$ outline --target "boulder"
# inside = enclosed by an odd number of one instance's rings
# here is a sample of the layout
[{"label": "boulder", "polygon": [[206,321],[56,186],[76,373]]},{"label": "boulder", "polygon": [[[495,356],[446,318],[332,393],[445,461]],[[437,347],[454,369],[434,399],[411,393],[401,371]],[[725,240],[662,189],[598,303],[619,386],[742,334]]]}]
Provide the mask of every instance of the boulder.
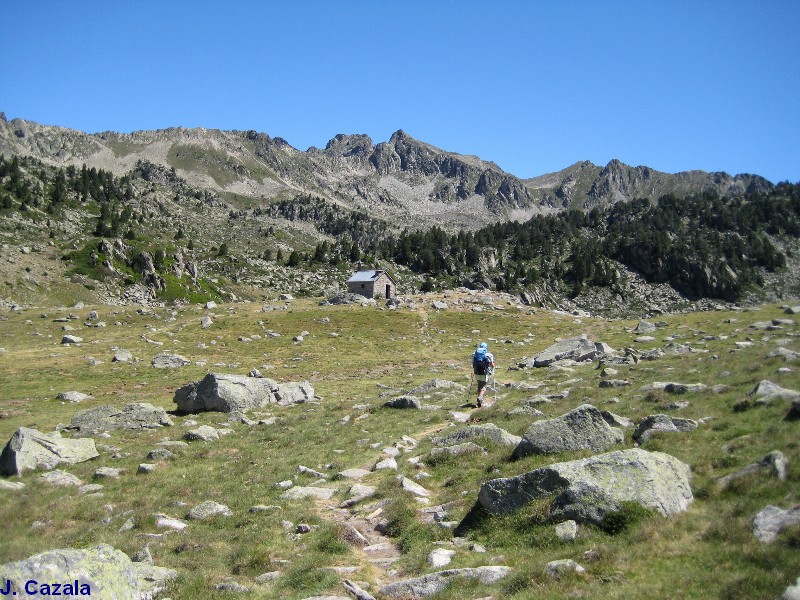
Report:
[{"label": "boulder", "polygon": [[365,499],[374,495],[377,493],[377,487],[365,485],[363,484],[357,483],[350,487],[349,492],[350,497],[339,506],[346,507],[350,507]]},{"label": "boulder", "polygon": [[311,400],[314,396],[314,390],[309,382],[294,382],[278,384],[273,379],[214,373],[209,373],[200,381],[188,384],[178,389],[174,396],[174,401],[178,406],[178,412],[195,413],[204,411],[235,412],[244,412],[250,409],[275,404],[286,406]]},{"label": "boulder", "polygon": [[191,509],[187,515],[187,519],[198,520],[204,520],[219,516],[232,516],[232,512],[230,508],[225,505],[212,501],[205,501]]},{"label": "boulder", "polygon": [[118,349],[115,353],[112,359],[112,362],[129,362],[133,360],[132,353],[128,350],[122,349]]},{"label": "boulder", "polygon": [[114,479],[118,478],[122,474],[123,470],[121,469],[110,467],[99,467],[95,472],[93,476],[96,479]]},{"label": "boulder", "polygon": [[310,498],[329,500],[332,497],[336,490],[331,488],[324,488],[309,486],[310,487],[296,486],[283,493],[280,497],[282,499],[292,500]]},{"label": "boulder", "polygon": [[418,497],[430,497],[430,492],[426,489],[413,481],[407,478],[402,476],[398,476],[398,480],[400,481],[402,489],[409,492],[414,495]]},{"label": "boulder", "polygon": [[465,386],[452,381],[435,378],[430,381],[414,388],[408,391],[408,395],[415,396],[432,393],[438,393],[444,390],[456,392],[463,392],[466,390]]},{"label": "boulder", "polygon": [[572,519],[559,523],[555,526],[555,535],[562,541],[571,541],[576,539],[577,535],[577,522]]},{"label": "boulder", "polygon": [[628,385],[631,383],[627,380],[621,379],[604,379],[599,382],[598,387],[601,388],[612,388],[623,387]]},{"label": "boulder", "polygon": [[440,568],[447,565],[452,561],[452,557],[456,554],[456,550],[442,548],[438,548],[431,551],[428,556],[427,559],[428,564],[435,568]]},{"label": "boulder", "polygon": [[384,406],[392,408],[404,408],[421,409],[421,401],[416,397],[407,395],[405,396],[400,396],[392,399],[384,403]]},{"label": "boulder", "polygon": [[574,450],[590,449],[596,452],[602,452],[614,445],[623,442],[624,436],[621,430],[609,426],[600,411],[592,405],[584,404],[569,412],[556,418],[534,422],[525,433],[513,453],[514,458],[518,458],[532,454],[544,454]]},{"label": "boulder", "polygon": [[640,444],[644,443],[650,439],[654,433],[658,431],[675,432],[686,432],[695,430],[698,426],[697,421],[669,416],[670,415],[659,414],[647,416],[640,422],[633,434],[633,439]]},{"label": "boulder", "polygon": [[59,464],[75,464],[95,458],[99,455],[93,440],[87,438],[77,439],[68,439],[62,438],[59,432],[45,434],[33,429],[22,427],[16,431],[7,444],[0,455],[0,474],[5,475],[23,474],[27,471],[39,469],[52,469]]},{"label": "boulder", "polygon": [[634,424],[631,419],[616,414],[609,411],[604,410],[600,412],[604,419],[610,426],[615,427],[630,427]]},{"label": "boulder", "polygon": [[403,599],[408,598],[421,598],[434,595],[444,590],[451,584],[464,579],[477,581],[482,584],[489,585],[496,583],[508,575],[511,571],[510,567],[502,566],[481,566],[483,567],[454,569],[445,570],[414,578],[399,581],[382,586],[378,591],[378,596],[382,597]]},{"label": "boulder", "polygon": [[430,453],[431,458],[435,459],[460,456],[469,454],[484,453],[485,451],[482,447],[472,442],[458,444],[444,447],[433,448]]},{"label": "boulder", "polygon": [[766,543],[774,541],[783,530],[800,525],[800,505],[795,506],[791,509],[785,510],[775,506],[768,505],[758,513],[754,519],[753,526],[753,533],[760,541]]},{"label": "boulder", "polygon": [[[800,577],[798,577],[794,585],[788,586],[784,591],[780,599],[781,600],[800,600]],[[798,308],[798,312],[800,312],[800,307],[795,307]]]},{"label": "boulder", "polygon": [[478,505],[491,514],[512,513],[536,498],[556,496],[550,506],[550,518],[559,521],[570,519],[580,522],[602,523],[608,513],[619,510],[623,501],[635,502],[645,507],[653,508],[666,515],[685,511],[693,498],[690,486],[690,466],[667,454],[636,449],[629,449],[551,465],[518,476],[489,480],[482,485],[478,497]]},{"label": "boulder", "polygon": [[787,460],[781,451],[772,451],[762,458],[759,462],[751,464],[738,471],[718,479],[717,484],[723,487],[736,480],[757,473],[765,472],[776,477],[781,480],[785,480],[787,471]]},{"label": "boulder", "polygon": [[106,405],[99,406],[91,409],[80,411],[73,416],[69,429],[73,429],[84,432],[102,431],[120,429],[137,430],[154,429],[164,426],[170,426],[174,425],[164,409],[148,403],[131,403],[120,409]]},{"label": "boulder", "polygon": [[497,426],[492,423],[485,424],[468,426],[440,437],[434,437],[432,440],[433,445],[441,447],[444,446],[449,446],[481,438],[490,440],[495,443],[502,446],[516,447],[523,438],[514,435]]},{"label": "boulder", "polygon": [[63,335],[61,342],[62,345],[68,345],[75,344],[83,342],[83,338],[77,336],[69,335]]},{"label": "boulder", "polygon": [[761,380],[747,395],[751,397],[758,397],[764,402],[768,402],[779,399],[790,400],[800,399],[800,392],[793,390],[785,389],[768,380]]},{"label": "boulder", "polygon": [[152,367],[161,369],[168,368],[180,368],[190,364],[190,361],[181,355],[158,355],[153,358],[151,362]]},{"label": "boulder", "polygon": [[217,429],[211,426],[204,425],[195,429],[187,431],[184,435],[184,439],[188,441],[202,441],[206,442],[211,441],[217,441],[219,438],[219,434]]},{"label": "boulder", "polygon": [[585,568],[572,559],[560,559],[562,560],[549,561],[545,568],[545,574],[551,578],[558,579],[563,575],[574,572],[574,573],[581,574],[585,573]]},{"label": "boulder", "polygon": [[793,351],[783,347],[778,347],[771,351],[765,356],[768,358],[779,357],[783,359],[784,361],[789,362],[800,360],[800,353]]},{"label": "boulder", "polygon": [[76,476],[63,470],[56,469],[40,475],[39,479],[51,485],[60,486],[80,486],[84,483]]},{"label": "boulder", "polygon": [[[146,563],[134,563],[126,554],[106,544],[100,544],[94,547],[85,549],[57,549],[32,556],[24,560],[0,565],[0,580],[11,582],[11,589],[17,597],[47,596],[54,595],[55,583],[61,583],[60,591],[62,595],[72,597],[86,596],[114,599],[148,600],[165,588],[165,582],[178,576],[176,571],[159,567]],[[25,593],[25,583],[34,581],[38,593],[29,595]]]},{"label": "boulder", "polygon": [[56,398],[59,400],[65,401],[73,403],[78,403],[83,401],[92,397],[91,395],[83,393],[76,391],[69,391],[67,392],[63,392],[58,394]]},{"label": "boulder", "polygon": [[530,361],[529,365],[533,367],[546,367],[557,361],[568,359],[576,361],[582,361],[592,359],[601,353],[593,342],[592,343],[585,334],[580,336],[566,339],[559,341],[552,345],[542,352],[534,356]]},{"label": "boulder", "polygon": [[656,328],[655,324],[643,320],[642,319],[632,331],[637,334],[646,334],[654,332]]},{"label": "boulder", "polygon": [[394,470],[398,470],[398,465],[394,457],[389,457],[376,463],[372,470],[376,470],[374,471],[389,469]]}]

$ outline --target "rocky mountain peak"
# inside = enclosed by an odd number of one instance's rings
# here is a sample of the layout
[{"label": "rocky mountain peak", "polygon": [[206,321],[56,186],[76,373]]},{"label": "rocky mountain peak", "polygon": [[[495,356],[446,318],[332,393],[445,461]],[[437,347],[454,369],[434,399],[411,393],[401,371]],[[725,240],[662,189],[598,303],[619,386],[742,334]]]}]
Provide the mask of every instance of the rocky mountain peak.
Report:
[{"label": "rocky mountain peak", "polygon": [[[704,193],[712,190],[723,196],[770,190],[773,184],[758,176],[692,171],[670,174],[645,167],[631,167],[614,158],[603,167],[582,160],[561,171],[522,180],[481,158],[449,152],[414,138],[400,128],[386,141],[375,144],[367,134],[338,134],[329,141],[324,150],[313,148],[303,151],[293,148],[286,140],[254,131],[223,131],[211,129],[179,127],[126,134],[110,132],[91,135],[62,127],[43,125],[17,118],[9,122],[4,114],[0,120],[0,154],[31,156],[51,165],[99,167],[121,175],[130,171],[142,159],[173,170],[191,185],[210,186],[218,193],[248,194],[269,200],[285,190],[301,191],[353,204],[353,208],[379,207],[389,221],[396,217],[406,223],[409,216],[416,222],[426,214],[433,222],[480,223],[495,221],[513,210],[517,219],[544,210],[573,208],[587,210],[595,206],[644,197],[655,199],[664,194]],[[445,205],[474,200],[468,219]]]},{"label": "rocky mountain peak", "polygon": [[366,157],[370,156],[374,149],[374,145],[371,138],[367,135],[363,134],[357,134],[349,135],[340,133],[328,142],[325,148],[327,153],[339,156],[349,156]]}]

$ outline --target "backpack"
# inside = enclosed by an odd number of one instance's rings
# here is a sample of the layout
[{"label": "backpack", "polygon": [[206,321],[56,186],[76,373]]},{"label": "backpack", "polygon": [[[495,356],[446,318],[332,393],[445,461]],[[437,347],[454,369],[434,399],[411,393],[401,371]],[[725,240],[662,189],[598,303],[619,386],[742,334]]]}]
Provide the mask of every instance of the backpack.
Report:
[{"label": "backpack", "polygon": [[476,351],[473,356],[473,370],[474,374],[479,375],[485,375],[489,373],[491,369],[491,361],[487,353],[481,353]]}]

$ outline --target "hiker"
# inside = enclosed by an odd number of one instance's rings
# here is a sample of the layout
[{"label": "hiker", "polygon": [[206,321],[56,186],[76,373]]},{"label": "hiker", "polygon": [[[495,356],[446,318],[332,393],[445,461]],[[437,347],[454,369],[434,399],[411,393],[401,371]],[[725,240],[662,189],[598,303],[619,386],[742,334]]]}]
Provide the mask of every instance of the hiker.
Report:
[{"label": "hiker", "polygon": [[482,401],[489,376],[491,375],[495,366],[493,355],[489,352],[487,343],[481,342],[473,356],[473,370],[477,383],[477,406],[482,407]]}]

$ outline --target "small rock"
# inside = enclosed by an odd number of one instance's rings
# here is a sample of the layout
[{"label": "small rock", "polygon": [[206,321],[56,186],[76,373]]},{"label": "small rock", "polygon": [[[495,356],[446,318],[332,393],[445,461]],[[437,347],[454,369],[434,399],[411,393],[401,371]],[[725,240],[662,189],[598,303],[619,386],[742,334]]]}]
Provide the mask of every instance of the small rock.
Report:
[{"label": "small rock", "polygon": [[254,581],[259,584],[265,584],[273,581],[278,578],[282,575],[282,571],[273,571],[267,572],[262,574],[255,577]]},{"label": "small rock", "polygon": [[126,363],[132,361],[133,359],[132,353],[128,350],[121,349],[116,351],[112,359],[112,362],[124,362]]},{"label": "small rock", "polygon": [[214,589],[218,591],[238,593],[250,593],[250,589],[234,581],[224,581],[226,582],[219,583],[214,586]]},{"label": "small rock", "polygon": [[119,469],[110,467],[99,467],[95,472],[93,476],[96,479],[108,478],[115,479],[119,477],[123,470]]},{"label": "small rock", "polygon": [[753,523],[753,533],[761,542],[766,543],[774,541],[783,530],[800,524],[800,505],[787,510],[780,509],[779,507],[768,505],[757,514]]},{"label": "small rock", "polygon": [[184,434],[184,439],[188,441],[193,441],[197,440],[206,442],[211,441],[217,441],[219,438],[218,430],[213,427],[207,425],[203,425],[195,429],[188,431]]},{"label": "small rock", "polygon": [[82,481],[76,476],[70,473],[57,469],[40,475],[40,479],[52,485],[61,486],[78,486],[82,485]]},{"label": "small rock", "polygon": [[91,398],[91,395],[83,393],[76,391],[69,391],[57,394],[57,399],[73,403],[78,403],[84,400]]},{"label": "small rock", "polygon": [[577,538],[577,523],[573,520],[568,520],[557,524],[555,527],[556,536],[562,541],[571,541]]},{"label": "small rock", "polygon": [[436,549],[430,552],[427,558],[427,562],[433,567],[442,567],[450,564],[452,557],[456,554],[455,550],[451,550],[440,548],[441,549]]},{"label": "small rock", "polygon": [[394,398],[384,404],[384,406],[392,408],[404,408],[421,409],[421,402],[416,396],[400,396],[395,398]]},{"label": "small rock", "polygon": [[630,382],[626,380],[618,379],[607,379],[599,382],[599,388],[613,388],[626,386],[630,384]]},{"label": "small rock", "polygon": [[550,577],[558,579],[563,575],[572,572],[580,574],[584,574],[586,569],[571,559],[566,559],[562,560],[550,561],[546,566],[545,573]]},{"label": "small rock", "polygon": [[121,533],[132,530],[135,526],[135,522],[133,518],[128,518],[124,524],[119,528],[118,532]]}]

